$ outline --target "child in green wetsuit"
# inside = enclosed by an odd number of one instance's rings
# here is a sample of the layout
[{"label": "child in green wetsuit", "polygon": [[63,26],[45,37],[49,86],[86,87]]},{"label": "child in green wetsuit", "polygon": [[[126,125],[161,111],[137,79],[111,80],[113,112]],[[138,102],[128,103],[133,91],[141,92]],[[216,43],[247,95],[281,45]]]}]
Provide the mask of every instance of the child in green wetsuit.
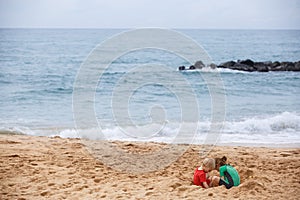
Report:
[{"label": "child in green wetsuit", "polygon": [[217,158],[215,159],[216,169],[219,170],[220,174],[220,177],[214,176],[212,179],[211,186],[219,186],[223,185],[228,189],[229,189],[234,186],[238,186],[240,183],[240,178],[238,173],[236,169],[230,165],[225,163],[227,159],[224,155],[222,158]]}]

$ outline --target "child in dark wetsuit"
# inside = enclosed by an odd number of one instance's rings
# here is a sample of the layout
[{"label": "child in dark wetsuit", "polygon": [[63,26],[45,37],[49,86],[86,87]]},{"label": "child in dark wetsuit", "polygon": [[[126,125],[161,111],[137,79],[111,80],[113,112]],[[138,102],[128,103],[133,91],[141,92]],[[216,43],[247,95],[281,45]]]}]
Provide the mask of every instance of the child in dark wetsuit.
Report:
[{"label": "child in dark wetsuit", "polygon": [[228,164],[226,164],[227,159],[224,155],[222,158],[217,158],[215,159],[216,167],[216,171],[217,169],[220,173],[220,177],[215,176],[212,178],[212,182],[211,185],[214,186],[219,186],[223,185],[228,189],[229,189],[234,186],[238,186],[240,183],[240,178],[238,173],[236,169],[230,165]]}]

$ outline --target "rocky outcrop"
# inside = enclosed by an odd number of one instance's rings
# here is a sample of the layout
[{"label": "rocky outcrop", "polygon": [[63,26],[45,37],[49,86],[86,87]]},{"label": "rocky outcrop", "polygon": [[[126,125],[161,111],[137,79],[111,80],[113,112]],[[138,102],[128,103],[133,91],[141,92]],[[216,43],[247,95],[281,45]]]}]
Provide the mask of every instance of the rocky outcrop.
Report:
[{"label": "rocky outcrop", "polygon": [[[276,61],[274,62],[270,61],[262,62],[255,62],[249,59],[245,59],[247,60],[230,61],[217,65],[213,63],[209,64],[205,66],[202,61],[198,61],[193,65],[188,68],[188,70],[190,70],[201,69],[205,67],[213,69],[218,68],[224,68],[234,70],[244,71],[251,72],[257,71],[258,72],[280,71],[300,71],[300,61],[294,62],[280,62]],[[178,70],[187,70],[184,66],[180,66]]]},{"label": "rocky outcrop", "polygon": [[201,61],[197,61],[194,65],[195,69],[201,69],[205,67],[204,63]]}]

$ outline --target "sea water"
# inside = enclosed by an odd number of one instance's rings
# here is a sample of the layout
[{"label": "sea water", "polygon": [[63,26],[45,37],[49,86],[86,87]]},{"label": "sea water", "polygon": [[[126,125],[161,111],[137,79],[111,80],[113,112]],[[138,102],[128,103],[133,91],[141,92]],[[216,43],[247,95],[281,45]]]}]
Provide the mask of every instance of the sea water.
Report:
[{"label": "sea water", "polygon": [[[172,142],[181,127],[195,127],[195,122],[197,128],[189,143],[203,143],[212,128],[212,123],[221,123],[220,128],[217,132],[216,142],[221,144],[268,145],[292,145],[300,147],[300,72],[294,72],[244,72],[221,69],[206,69],[195,71],[178,72],[178,66],[184,65],[188,67],[190,63],[169,52],[158,49],[144,49],[136,50],[115,59],[99,78],[92,103],[98,126],[90,127],[78,127],[74,113],[73,97],[74,85],[80,68],[89,55],[98,44],[126,30],[110,29],[0,29],[0,129],[2,133],[20,133],[24,134],[69,137],[86,137],[92,139],[99,139],[99,130],[109,140],[134,140],[166,142]],[[189,37],[203,47],[214,63],[218,64],[231,60],[245,59],[249,58],[255,61],[300,61],[300,30],[175,30]],[[192,120],[183,120],[182,100],[162,83],[167,82],[177,88],[184,87],[177,77],[182,77],[187,80],[196,98],[198,114],[196,122]],[[222,84],[224,100],[224,112],[220,113],[222,121],[214,122],[212,115],[214,105],[211,91],[204,77],[213,77],[218,75]],[[114,95],[122,96],[122,92],[129,97],[126,110],[120,110],[116,109],[113,102]],[[162,113],[157,122],[152,118],[151,113],[155,107],[162,108]],[[139,66],[149,66],[148,70],[131,71]],[[152,70],[151,65],[160,65],[163,70]],[[152,84],[141,84],[144,80],[153,78]],[[121,90],[117,90],[121,83],[127,85]],[[135,132],[135,126],[142,127],[139,132]],[[130,120],[121,120],[123,116],[128,116]],[[85,132],[79,135],[78,130]],[[163,71],[164,67],[171,71]],[[100,69],[94,68],[95,72]],[[186,132],[191,131],[187,128]]]}]

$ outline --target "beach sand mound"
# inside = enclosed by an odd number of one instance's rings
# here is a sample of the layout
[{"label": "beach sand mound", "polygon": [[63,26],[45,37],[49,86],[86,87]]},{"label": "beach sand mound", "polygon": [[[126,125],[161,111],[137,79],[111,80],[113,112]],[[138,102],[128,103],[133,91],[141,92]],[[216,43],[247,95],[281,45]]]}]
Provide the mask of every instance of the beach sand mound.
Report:
[{"label": "beach sand mound", "polygon": [[[300,193],[300,184],[299,180],[300,172],[300,149],[293,149],[237,147],[226,147],[216,146],[209,152],[209,156],[214,157],[227,156],[229,163],[237,168],[241,177],[241,184],[228,190],[223,187],[210,188],[206,190],[192,184],[193,172],[206,155],[199,155],[203,146],[197,145],[172,145],[169,149],[173,150],[177,148],[185,147],[186,151],[166,167],[145,173],[130,173],[122,171],[92,156],[80,139],[69,139],[27,136],[21,135],[0,135],[0,199],[122,199],[229,199],[299,199]],[[126,153],[143,156],[166,149],[169,145],[161,143],[121,142],[114,141],[105,143],[119,148]],[[114,164],[119,162],[114,156],[106,155]],[[146,165],[142,167],[147,169]]]}]

